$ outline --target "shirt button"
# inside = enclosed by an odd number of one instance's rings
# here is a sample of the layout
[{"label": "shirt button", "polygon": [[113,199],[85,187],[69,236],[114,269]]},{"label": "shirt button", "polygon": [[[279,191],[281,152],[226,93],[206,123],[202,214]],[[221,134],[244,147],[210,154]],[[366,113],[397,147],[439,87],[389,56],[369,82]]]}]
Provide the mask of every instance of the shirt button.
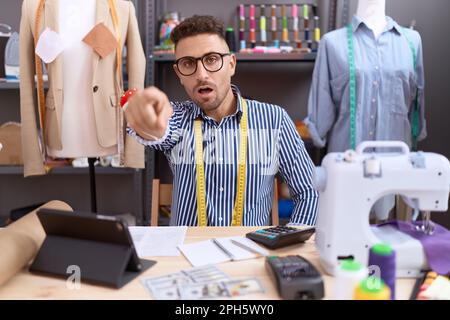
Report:
[{"label": "shirt button", "polygon": [[224,188],[222,187],[221,186],[219,190],[222,192],[224,191]]},{"label": "shirt button", "polygon": [[220,216],[218,220],[221,222],[223,220],[222,216],[221,218]]},{"label": "shirt button", "polygon": [[375,98],[371,100],[373,101],[371,102],[376,103],[376,99]]},{"label": "shirt button", "polygon": [[223,158],[221,156],[219,159],[219,162],[223,162]]},{"label": "shirt button", "polygon": [[373,81],[373,84],[375,87],[378,86],[378,82],[377,81]]},{"label": "shirt button", "polygon": [[98,91],[98,87],[96,84],[93,88],[93,91],[94,93]]},{"label": "shirt button", "polygon": [[371,136],[373,136],[373,132],[372,131],[368,134]]},{"label": "shirt button", "polygon": [[379,68],[378,66],[377,66],[375,66],[375,70],[377,70],[378,72]]},{"label": "shirt button", "polygon": [[374,119],[374,115],[371,115],[370,118],[373,119]]}]

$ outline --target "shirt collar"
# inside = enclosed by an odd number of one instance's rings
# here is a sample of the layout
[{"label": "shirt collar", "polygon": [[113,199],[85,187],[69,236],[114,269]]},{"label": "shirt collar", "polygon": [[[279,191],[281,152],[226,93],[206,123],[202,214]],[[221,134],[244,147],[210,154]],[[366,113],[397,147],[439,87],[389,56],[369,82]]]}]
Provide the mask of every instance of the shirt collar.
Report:
[{"label": "shirt collar", "polygon": [[[237,104],[237,109],[235,113],[230,116],[235,116],[235,115],[240,117],[242,114],[242,97],[239,88],[235,85],[231,84],[231,88],[233,92],[234,96],[236,96]],[[199,116],[203,118],[203,120],[207,120],[210,119],[198,105],[193,102],[192,101],[193,106],[192,117],[192,119],[197,119]]]},{"label": "shirt collar", "polygon": [[[384,32],[393,30],[394,29],[400,34],[402,33],[402,29],[395,20],[388,16],[386,16],[387,24],[385,28]],[[354,15],[352,20],[353,32],[355,33],[362,23],[364,26],[368,28],[365,22],[359,17],[355,15]]]}]

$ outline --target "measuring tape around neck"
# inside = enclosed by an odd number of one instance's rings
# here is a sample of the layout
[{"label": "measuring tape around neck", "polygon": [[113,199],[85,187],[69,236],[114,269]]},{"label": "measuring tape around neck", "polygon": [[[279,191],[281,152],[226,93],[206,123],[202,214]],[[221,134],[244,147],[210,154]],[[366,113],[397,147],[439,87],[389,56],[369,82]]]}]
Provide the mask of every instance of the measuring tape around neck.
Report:
[{"label": "measuring tape around neck", "polygon": [[[238,226],[242,225],[242,220],[244,204],[246,169],[248,130],[248,126],[247,107],[245,99],[242,99],[242,115],[240,123],[240,140],[237,178],[236,199],[232,215],[232,226]],[[198,226],[207,226],[206,196],[204,168],[203,151],[203,146],[202,123],[201,119],[197,119],[194,121],[195,143],[195,150],[196,172],[197,183],[196,187],[197,197],[197,206]]]},{"label": "measuring tape around neck", "polygon": [[[349,96],[350,102],[350,135],[351,149],[356,149],[355,125],[356,109],[356,77],[355,54],[353,36],[353,26],[351,22],[347,26],[347,38],[348,52],[349,74],[349,88],[350,92]],[[419,93],[417,88],[414,102],[413,121],[411,132],[412,138],[412,149],[417,151],[417,143],[419,132],[418,126],[419,118],[419,104],[418,97]],[[413,58],[413,70],[416,71],[417,61],[417,53],[413,44],[404,31],[403,33],[411,49]]]}]

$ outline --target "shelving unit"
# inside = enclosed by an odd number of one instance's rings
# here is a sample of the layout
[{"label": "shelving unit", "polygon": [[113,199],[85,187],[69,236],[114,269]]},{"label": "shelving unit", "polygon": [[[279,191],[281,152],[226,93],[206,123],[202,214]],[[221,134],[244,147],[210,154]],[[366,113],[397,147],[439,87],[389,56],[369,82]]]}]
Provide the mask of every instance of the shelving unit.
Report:
[{"label": "shelving unit", "polygon": [[[235,53],[236,57],[238,61],[253,62],[314,62],[316,58],[317,53],[290,53],[268,54],[255,54]],[[155,62],[174,62],[175,58],[174,54],[150,54],[149,59]]]}]

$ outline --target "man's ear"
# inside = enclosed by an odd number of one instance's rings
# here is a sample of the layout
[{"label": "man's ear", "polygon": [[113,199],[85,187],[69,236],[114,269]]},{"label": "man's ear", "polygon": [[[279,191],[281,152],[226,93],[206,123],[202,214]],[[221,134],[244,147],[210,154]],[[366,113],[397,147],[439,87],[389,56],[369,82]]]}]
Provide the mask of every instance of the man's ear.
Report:
[{"label": "man's ear", "polygon": [[176,65],[177,64],[173,64],[173,68],[178,77],[181,84],[181,85],[185,85],[183,83],[183,78],[181,74],[179,72]]},{"label": "man's ear", "polygon": [[237,60],[235,54],[231,54],[230,57],[230,69],[231,75],[229,76],[234,76],[236,70]]}]

